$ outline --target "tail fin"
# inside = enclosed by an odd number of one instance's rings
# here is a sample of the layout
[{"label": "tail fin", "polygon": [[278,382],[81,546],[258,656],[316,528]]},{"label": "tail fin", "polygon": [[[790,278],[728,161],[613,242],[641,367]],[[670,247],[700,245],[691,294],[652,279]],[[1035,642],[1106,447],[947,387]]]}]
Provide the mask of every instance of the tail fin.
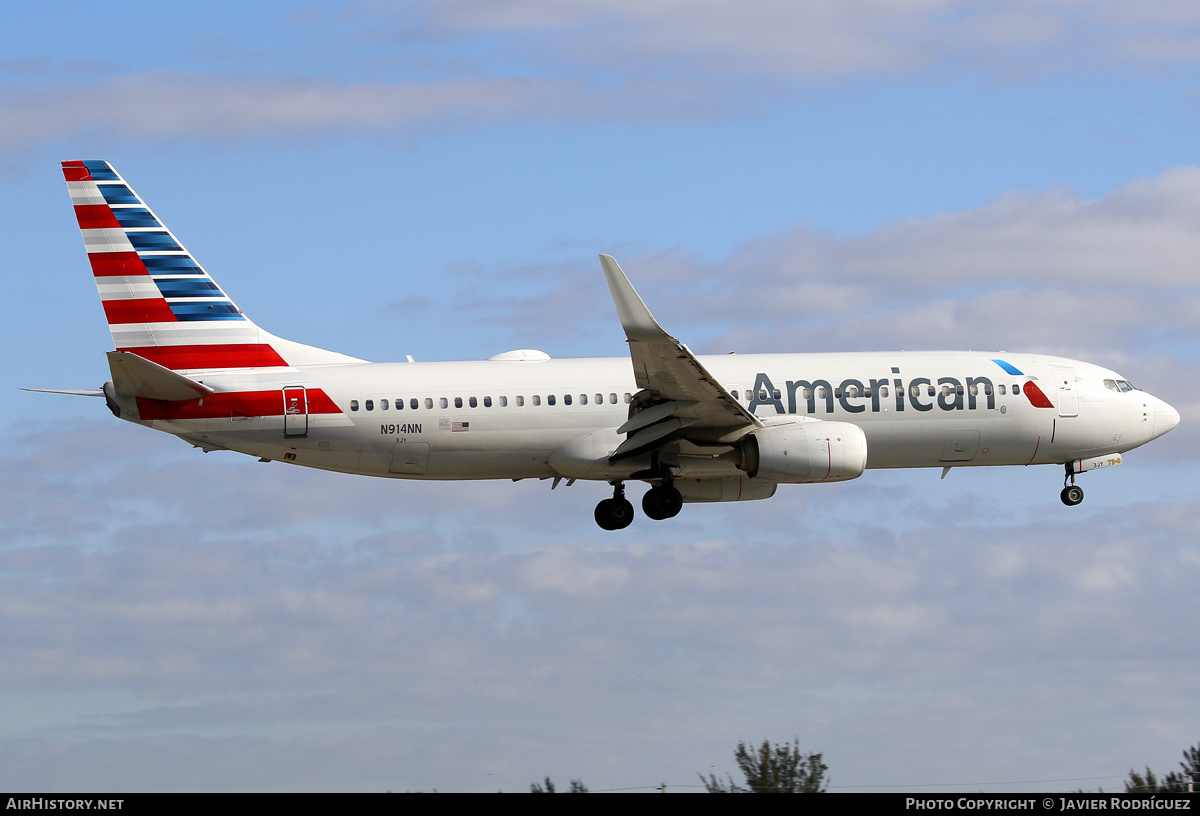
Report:
[{"label": "tail fin", "polygon": [[117,172],[105,161],[69,161],[61,164],[116,349],[132,353],[173,371],[362,362],[354,358],[286,341],[266,333],[249,320]]}]

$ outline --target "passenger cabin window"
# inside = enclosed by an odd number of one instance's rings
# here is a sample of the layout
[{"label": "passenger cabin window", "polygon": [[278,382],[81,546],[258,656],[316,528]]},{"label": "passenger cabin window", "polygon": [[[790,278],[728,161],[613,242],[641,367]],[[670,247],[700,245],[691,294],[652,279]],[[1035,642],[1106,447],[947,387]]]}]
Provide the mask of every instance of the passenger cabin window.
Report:
[{"label": "passenger cabin window", "polygon": [[[412,398],[410,401],[410,408],[414,410],[418,408],[419,404],[417,398]],[[432,401],[426,398],[427,408],[432,408]]]},{"label": "passenger cabin window", "polygon": [[[427,397],[424,401],[426,409],[432,409],[434,406],[432,398]],[[415,409],[416,406],[416,400],[414,399],[412,404]]]},{"label": "passenger cabin window", "polygon": [[611,404],[616,404],[617,402],[617,395],[614,393],[610,393],[609,398],[610,405]]},{"label": "passenger cabin window", "polygon": [[484,407],[492,407],[492,397],[488,396],[484,396],[483,401]]},{"label": "passenger cabin window", "polygon": [[386,411],[389,407],[389,401],[386,399],[382,399],[380,402],[380,409]]},{"label": "passenger cabin window", "polygon": [[633,396],[629,393],[627,391],[624,395],[624,403],[628,404],[631,403],[632,397]]},{"label": "passenger cabin window", "polygon": [[368,411],[372,411],[374,408],[374,404],[373,400],[365,400],[365,409]]},{"label": "passenger cabin window", "polygon": [[507,407],[508,403],[508,398],[505,396],[501,396],[497,399],[499,399],[499,407]]},{"label": "passenger cabin window", "polygon": [[476,397],[473,396],[469,398],[469,407],[474,408],[478,407],[478,402]]},{"label": "passenger cabin window", "polygon": [[448,408],[448,398],[442,396],[439,401],[440,408],[444,409]]},{"label": "passenger cabin window", "polygon": [[517,407],[524,407],[524,396],[519,395],[515,397],[515,403]]},{"label": "passenger cabin window", "polygon": [[359,411],[359,404],[357,400],[351,400],[350,405],[350,411]]},{"label": "passenger cabin window", "polygon": [[550,406],[554,406],[556,403],[556,396],[552,394],[547,396],[547,404]]},{"label": "passenger cabin window", "polygon": [[731,396],[736,400],[740,400],[739,392],[736,388],[731,392]]},{"label": "passenger cabin window", "polygon": [[572,396],[569,394],[565,394],[563,398],[565,405],[572,405]]},{"label": "passenger cabin window", "polygon": [[454,404],[456,408],[463,408],[463,402],[461,397],[455,397]]},{"label": "passenger cabin window", "polygon": [[999,394],[1002,396],[1006,395],[1006,385],[1000,384],[998,387]]},{"label": "passenger cabin window", "polygon": [[540,395],[532,395],[532,406],[540,406],[541,402]]}]

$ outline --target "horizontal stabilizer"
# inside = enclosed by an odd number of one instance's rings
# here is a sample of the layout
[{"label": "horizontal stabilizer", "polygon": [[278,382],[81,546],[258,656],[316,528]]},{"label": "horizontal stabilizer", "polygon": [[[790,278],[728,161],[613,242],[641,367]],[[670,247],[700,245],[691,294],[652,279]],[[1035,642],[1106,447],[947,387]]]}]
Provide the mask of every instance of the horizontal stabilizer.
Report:
[{"label": "horizontal stabilizer", "polygon": [[22,387],[20,390],[32,392],[64,394],[69,395],[103,397],[103,391],[98,389],[55,389],[33,388],[26,388]]},{"label": "horizontal stabilizer", "polygon": [[107,353],[116,394],[127,397],[140,397],[163,401],[182,401],[198,399],[214,393],[214,389],[151,361],[130,352],[111,351]]}]

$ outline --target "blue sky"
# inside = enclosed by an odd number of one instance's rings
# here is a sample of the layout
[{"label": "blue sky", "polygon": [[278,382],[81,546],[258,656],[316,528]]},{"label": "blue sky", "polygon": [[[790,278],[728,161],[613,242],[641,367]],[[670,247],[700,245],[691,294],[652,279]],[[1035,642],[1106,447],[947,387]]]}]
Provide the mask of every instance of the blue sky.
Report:
[{"label": "blue sky", "polygon": [[[732,771],[736,741],[791,740],[825,754],[835,788],[1034,790],[1114,789],[1131,766],[1168,770],[1197,738],[1197,469],[1200,170],[1200,10],[1179,2],[713,2],[461,2],[209,4],[194,9],[137,3],[14,9],[0,37],[0,177],[5,273],[18,305],[0,325],[12,386],[0,399],[8,440],[0,503],[0,787],[53,790],[521,790],[547,775],[604,789],[697,785],[696,773]],[[677,520],[605,535],[590,520],[598,485],[381,483],[210,453],[114,420],[94,401],[23,393],[15,387],[97,387],[105,378],[109,340],[57,163],[79,158],[110,160],[256,322],[278,335],[374,360],[479,359],[510,348],[539,347],[557,357],[625,354],[595,254],[615,254],[667,329],[701,352],[985,348],[1055,352],[1111,366],[1181,410],[1182,426],[1114,469],[1084,476],[1085,504],[1063,508],[1057,468],[870,473],[846,485],[783,488],[771,502],[689,507]]]}]

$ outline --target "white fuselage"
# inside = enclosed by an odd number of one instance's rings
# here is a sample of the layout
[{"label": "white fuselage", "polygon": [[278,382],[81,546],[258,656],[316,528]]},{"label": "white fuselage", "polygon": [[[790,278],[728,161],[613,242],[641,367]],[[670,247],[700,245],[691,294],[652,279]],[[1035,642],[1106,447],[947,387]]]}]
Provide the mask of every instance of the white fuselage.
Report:
[{"label": "white fuselage", "polygon": [[[631,468],[606,469],[603,460],[620,439],[614,431],[629,417],[629,401],[636,390],[628,358],[332,365],[204,373],[203,382],[221,392],[278,393],[291,413],[250,416],[243,410],[220,416],[139,420],[207,448],[222,448],[311,467],[383,477],[432,479],[623,478]],[[1113,389],[1118,374],[1088,363],[1042,355],[964,352],[730,355],[699,358],[707,370],[753,414],[768,423],[830,419],[859,426],[867,437],[867,468],[890,468],[1046,464],[1128,451],[1164,433],[1178,423],[1178,415],[1169,405],[1142,391]],[[698,457],[683,443],[683,468],[699,476],[737,473],[732,463],[706,456]],[[568,443],[591,434],[595,455],[555,456]],[[1049,401],[1040,408],[1025,390],[1031,381]],[[328,399],[323,409],[312,396],[323,393]]]}]

